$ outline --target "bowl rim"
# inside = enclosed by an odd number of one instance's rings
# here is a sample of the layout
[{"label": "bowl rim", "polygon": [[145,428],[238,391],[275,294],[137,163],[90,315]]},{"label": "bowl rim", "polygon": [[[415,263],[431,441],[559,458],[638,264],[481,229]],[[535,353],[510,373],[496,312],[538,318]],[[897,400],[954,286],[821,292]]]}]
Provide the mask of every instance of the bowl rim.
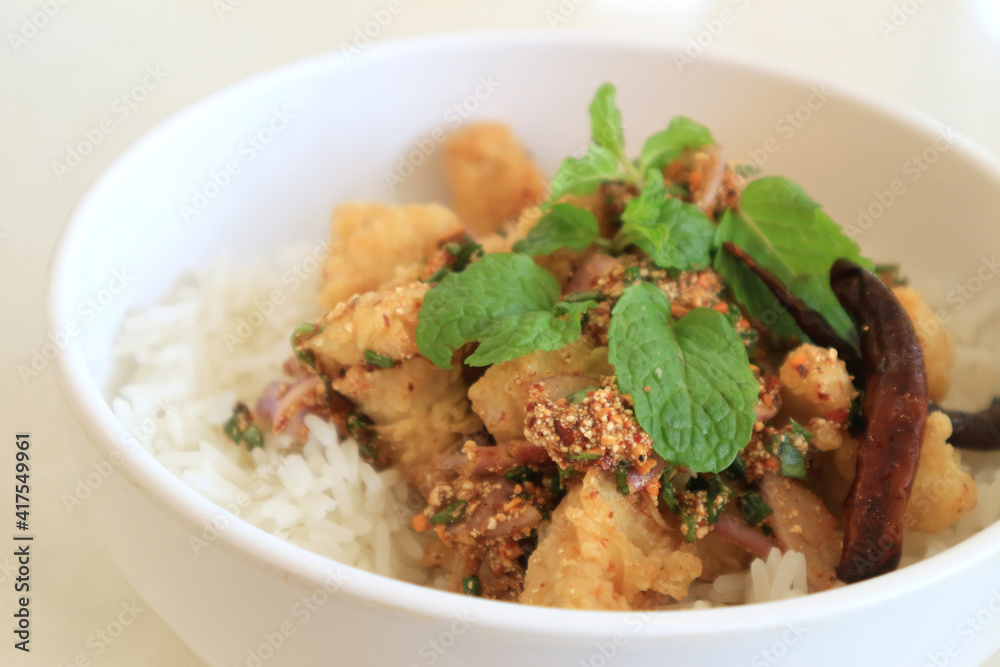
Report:
[{"label": "bowl rim", "polygon": [[[465,613],[495,629],[530,636],[588,638],[605,636],[620,626],[630,612],[572,610],[538,607],[472,598],[392,579],[333,561],[285,541],[232,515],[188,486],[139,446],[132,451],[116,445],[125,431],[87,370],[79,339],[74,337],[55,359],[56,374],[65,397],[77,419],[105,457],[116,449],[125,457],[118,467],[170,514],[195,534],[221,512],[229,515],[231,522],[214,543],[259,569],[275,572],[302,585],[317,587],[337,572],[339,591],[396,611],[436,620],[448,620]],[[720,608],[642,612],[652,619],[635,633],[644,637],[716,635],[721,632],[753,632],[766,627],[846,613],[932,586],[995,555],[1000,536],[1000,521],[936,555],[875,579],[793,599]],[[351,66],[340,52],[330,52],[285,64],[227,86],[164,119],[116,159],[86,191],[60,231],[47,278],[46,320],[50,331],[59,331],[72,310],[67,287],[73,277],[69,271],[89,218],[135,162],[230,97],[265,90],[288,79],[338,71]],[[604,36],[583,31],[554,34],[544,30],[488,30],[458,33],[424,35],[370,44],[357,58],[359,63],[437,51],[580,47],[646,54],[666,59],[682,51],[682,44]],[[944,125],[910,107],[768,60],[715,46],[698,57],[714,64],[803,86],[825,84],[849,104],[927,136],[934,136]],[[953,150],[1000,186],[1000,161],[983,148],[959,136]]]}]

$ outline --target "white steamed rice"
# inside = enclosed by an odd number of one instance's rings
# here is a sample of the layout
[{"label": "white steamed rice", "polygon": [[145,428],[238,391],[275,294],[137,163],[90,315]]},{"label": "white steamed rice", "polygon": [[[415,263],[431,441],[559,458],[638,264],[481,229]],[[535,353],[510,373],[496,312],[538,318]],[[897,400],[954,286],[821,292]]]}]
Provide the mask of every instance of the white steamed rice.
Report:
[{"label": "white steamed rice", "polygon": [[[281,364],[290,355],[289,336],[294,327],[319,316],[315,298],[319,270],[298,285],[285,270],[275,270],[262,262],[239,267],[226,255],[197,273],[160,303],[131,312],[124,322],[117,348],[119,362],[129,375],[111,406],[119,419],[138,436],[144,447],[190,487],[254,525],[292,543],[345,564],[419,584],[431,581],[419,564],[423,541],[409,527],[408,487],[393,469],[379,472],[360,459],[355,441],[340,441],[335,429],[318,417],[307,418],[310,438],[300,453],[280,453],[290,445],[287,436],[268,435],[267,447],[247,453],[226,439],[221,429],[237,399],[253,407],[257,395],[266,384],[282,377]],[[695,583],[682,607],[693,608],[791,598],[807,593],[805,559],[800,553],[772,551],[767,559],[756,559],[746,573],[724,575],[711,583]],[[975,465],[980,504],[954,526],[938,535],[910,533],[905,538],[904,566],[935,554],[1000,519],[1000,468],[995,455],[965,455]],[[310,249],[302,247],[281,254],[277,267],[300,266]],[[970,366],[962,361],[977,350],[960,339],[958,372]],[[207,524],[204,537],[209,544],[215,529]]]}]

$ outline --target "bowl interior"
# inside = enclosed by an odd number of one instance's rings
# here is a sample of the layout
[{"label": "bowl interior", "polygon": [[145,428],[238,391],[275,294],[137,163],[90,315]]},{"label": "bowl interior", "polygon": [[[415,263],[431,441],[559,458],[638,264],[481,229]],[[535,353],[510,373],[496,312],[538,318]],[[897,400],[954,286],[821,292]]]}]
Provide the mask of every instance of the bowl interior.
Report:
[{"label": "bowl interior", "polygon": [[[730,157],[751,160],[766,174],[785,174],[802,184],[842,224],[852,226],[866,253],[880,261],[898,261],[933,302],[960,323],[977,305],[998,303],[1000,284],[979,271],[996,260],[992,252],[999,247],[1000,175],[996,163],[946,130],[917,115],[767,66],[706,54],[692,63],[680,63],[670,51],[543,36],[508,37],[501,40],[470,37],[425,40],[374,47],[348,61],[338,55],[318,58],[265,74],[208,99],[169,121],[126,154],[87,195],[68,228],[53,271],[51,315],[53,332],[78,328],[60,362],[80,410],[93,428],[107,434],[118,432],[104,399],[114,382],[113,340],[125,310],[160,298],[179,276],[229,249],[235,258],[274,257],[276,247],[296,241],[324,238],[333,205],[348,199],[406,202],[445,201],[440,137],[472,118],[509,122],[550,176],[564,156],[578,152],[590,138],[586,109],[593,91],[605,80],[616,83],[630,150],[637,153],[645,136],[664,127],[671,116],[683,113],[707,125]],[[196,513],[201,501],[150,459],[137,454],[128,464],[156,483],[154,489]],[[955,302],[954,289],[979,276],[973,298]],[[91,317],[85,304],[124,283]],[[277,540],[261,533],[253,537],[267,554],[290,553],[267,545]],[[405,589],[403,583],[383,582],[389,598]],[[912,585],[902,575],[877,587]]]}]

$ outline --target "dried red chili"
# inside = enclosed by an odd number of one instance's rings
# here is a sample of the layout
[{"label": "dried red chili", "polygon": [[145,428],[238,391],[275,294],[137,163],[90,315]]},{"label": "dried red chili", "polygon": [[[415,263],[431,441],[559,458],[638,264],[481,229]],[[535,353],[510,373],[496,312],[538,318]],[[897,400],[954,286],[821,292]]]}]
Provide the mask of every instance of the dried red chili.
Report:
[{"label": "dried red chili", "polygon": [[953,432],[948,442],[957,448],[981,451],[991,451],[1000,450],[1000,397],[994,399],[989,407],[979,412],[967,412],[944,409],[931,402],[930,409],[940,411],[949,417],[952,423]]},{"label": "dried red chili", "polygon": [[762,267],[743,249],[731,242],[724,242],[723,249],[727,252],[744,263],[766,286],[794,320],[801,330],[818,346],[834,348],[845,363],[849,373],[860,382],[863,377],[863,367],[860,356],[855,346],[841,338],[821,314],[811,308],[801,299],[795,295],[774,275]]},{"label": "dried red chili", "polygon": [[907,314],[888,286],[876,275],[847,260],[837,260],[831,270],[830,284],[838,299],[858,327],[866,390],[863,410],[866,426],[858,451],[856,475],[844,507],[844,545],[837,577],[850,584],[894,570],[899,564],[902,548],[903,518],[917,468],[928,409],[928,389],[923,355],[916,332]]}]

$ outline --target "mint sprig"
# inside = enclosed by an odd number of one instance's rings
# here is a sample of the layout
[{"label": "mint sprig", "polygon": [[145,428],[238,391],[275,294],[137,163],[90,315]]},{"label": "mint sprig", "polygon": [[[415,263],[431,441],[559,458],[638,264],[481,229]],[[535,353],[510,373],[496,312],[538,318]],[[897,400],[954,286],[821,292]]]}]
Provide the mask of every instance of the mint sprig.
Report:
[{"label": "mint sprig", "polygon": [[[783,177],[766,177],[751,182],[744,191],[738,210],[727,210],[715,233],[716,249],[728,240],[742,248],[812,308],[822,314],[841,336],[852,337],[853,324],[829,287],[829,270],[836,258],[846,258],[869,268],[873,264],[861,255],[859,248],[799,185]],[[751,315],[761,319],[779,336],[802,335],[792,319],[780,306],[765,285],[743,264],[726,252],[716,252],[714,267],[732,288],[737,300],[746,307]]]},{"label": "mint sprig", "polygon": [[670,239],[670,228],[660,222],[660,212],[667,198],[667,194],[661,174],[651,172],[639,196],[632,199],[627,203],[621,217],[623,225],[615,237],[615,247],[621,249],[630,244],[634,244],[647,253],[655,264],[663,268],[671,268],[675,262],[676,251]]},{"label": "mint sprig", "polygon": [[553,178],[550,198],[542,207],[545,212],[526,237],[514,245],[514,251],[534,256],[546,254],[565,246],[579,251],[601,240],[596,219],[590,212],[573,212],[571,205],[554,203],[567,194],[592,194],[603,183],[611,181],[627,183],[639,189],[641,193],[629,201],[622,215],[623,226],[612,240],[612,247],[619,251],[631,244],[639,246],[658,267],[691,270],[708,267],[712,235],[712,222],[696,207],[670,197],[663,180],[662,167],[686,149],[714,143],[711,133],[702,125],[682,116],[673,119],[667,129],[652,136],[646,143],[637,165],[628,159],[625,148],[621,114],[615,102],[615,86],[606,82],[596,92],[589,107],[592,142],[583,158],[566,158]]},{"label": "mint sprig", "polygon": [[[628,201],[622,215],[622,226],[609,244],[615,251],[623,251],[629,244],[634,244],[649,255],[654,264],[662,268],[674,268],[686,271],[703,269],[710,265],[710,252],[715,232],[714,224],[698,207],[669,196],[661,175],[653,169],[648,176],[640,194]],[[565,203],[555,205],[537,221],[526,237],[513,245],[513,251],[534,256],[550,253],[562,247],[583,250],[592,244],[609,245],[600,235],[598,222],[591,212]]]},{"label": "mint sprig", "polygon": [[569,304],[559,303],[560,288],[555,278],[524,254],[495,253],[471,264],[461,273],[450,273],[426,294],[419,315],[416,338],[420,353],[441,368],[450,368],[453,352],[467,343],[479,342],[477,350],[465,360],[471,366],[485,366],[516,358],[538,350],[552,351],[563,347],[579,338],[581,331],[581,315],[598,304],[593,300]]},{"label": "mint sprig", "polygon": [[671,325],[670,300],[663,292],[646,282],[628,287],[613,309],[609,333],[609,361],[614,365],[619,388],[632,397],[636,419],[653,440],[654,450],[672,464],[688,467],[695,472],[718,472],[730,465],[738,452],[749,442],[756,416],[755,409],[759,386],[750,368],[745,347],[723,314],[711,309],[696,308]]}]

